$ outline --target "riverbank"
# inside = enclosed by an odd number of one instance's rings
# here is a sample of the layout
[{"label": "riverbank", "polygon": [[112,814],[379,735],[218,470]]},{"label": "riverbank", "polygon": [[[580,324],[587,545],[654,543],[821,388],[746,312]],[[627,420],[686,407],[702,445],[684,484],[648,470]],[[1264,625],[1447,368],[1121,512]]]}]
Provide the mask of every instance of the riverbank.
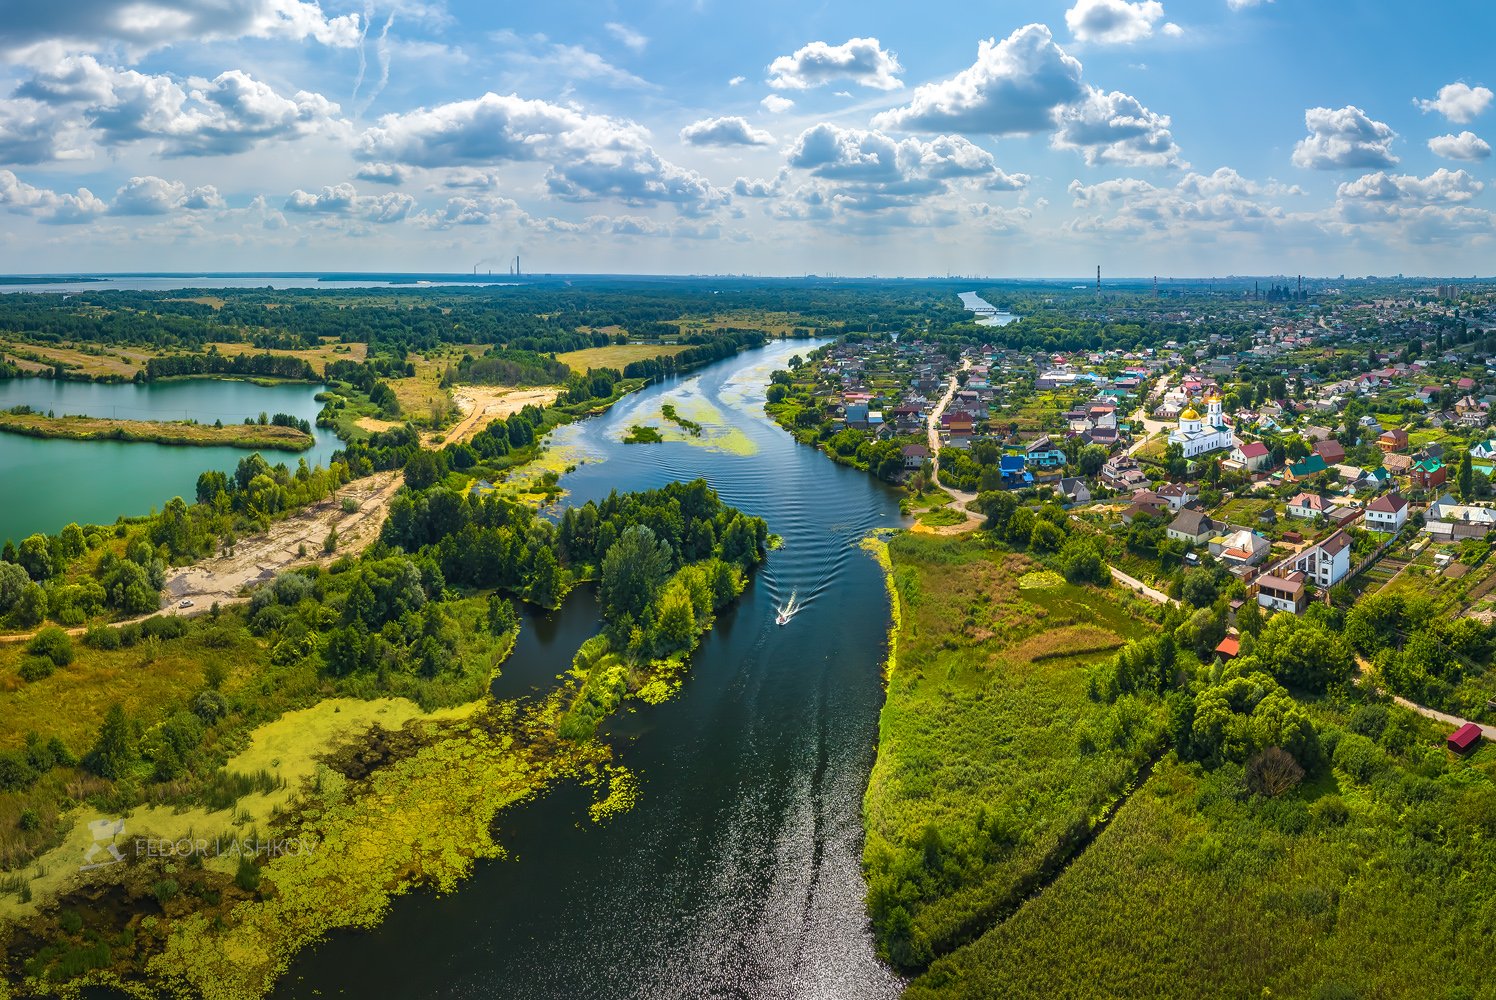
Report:
[{"label": "riverbank", "polygon": [[312,434],[294,427],[253,424],[208,425],[186,422],[144,421],[80,416],[51,417],[43,414],[0,411],[0,431],[32,437],[90,441],[145,442],[172,445],[209,447],[229,446],[253,450],[305,451],[315,443]]},{"label": "riverbank", "polygon": [[[0,821],[18,825],[41,851],[0,887],[7,983],[19,993],[49,994],[87,982],[106,983],[138,996],[262,997],[296,952],[336,927],[372,927],[395,896],[420,886],[449,892],[480,860],[505,856],[490,832],[494,814],[562,782],[579,782],[592,792],[591,818],[603,824],[633,806],[639,785],[593,731],[626,702],[658,704],[678,691],[691,648],[743,589],[746,570],[762,558],[766,540],[762,522],[744,521],[696,484],[665,494],[628,494],[629,513],[607,515],[615,539],[659,504],[689,502],[685,528],[723,530],[723,540],[664,580],[644,643],[575,662],[572,676],[540,698],[502,702],[482,695],[514,647],[515,612],[503,592],[550,606],[574,584],[597,573],[591,550],[570,549],[527,507],[509,511],[531,545],[543,543],[551,560],[516,566],[499,559],[465,572],[451,559],[393,533],[379,559],[342,557],[337,575],[310,568],[277,578],[263,565],[291,552],[285,537],[239,543],[259,576],[232,582],[267,584],[248,608],[220,591],[190,590],[215,604],[192,620],[156,618],[115,630],[88,630],[61,669],[28,674],[37,643],[0,647],[0,677],[26,681],[13,705],[28,725],[63,749],[33,763],[21,787],[0,795]],[[422,596],[399,617],[419,632],[404,647],[379,608],[366,608],[385,650],[376,673],[359,633],[333,628],[355,579],[381,586],[389,573]],[[74,862],[89,849],[97,812],[126,817],[106,842],[125,858],[98,875]],[[109,722],[99,712],[116,697],[129,735],[125,763],[103,765],[85,749],[106,740]],[[477,596],[452,597],[441,584],[425,584],[404,548],[440,561],[452,586],[481,587]],[[139,852],[140,844],[193,844],[213,844],[206,855]],[[0,740],[0,752],[32,754],[19,744],[20,717]],[[120,688],[121,678],[144,658],[153,680]],[[490,551],[512,532],[491,526],[474,546]],[[219,846],[247,842],[273,846],[246,859]],[[91,787],[90,807],[65,809],[73,787]],[[401,481],[393,471],[373,499],[388,500]],[[427,482],[424,493],[461,498],[449,484]],[[339,501],[328,501],[321,513],[354,517]],[[219,765],[227,748],[246,744],[252,749]],[[326,725],[346,708],[353,725]],[[316,598],[303,588],[318,579]]]},{"label": "riverbank", "polygon": [[897,597],[885,702],[880,714],[878,754],[866,791],[864,866],[868,880],[868,905],[882,957],[904,972],[914,972],[981,935],[1061,865],[1157,749],[1163,723],[1156,706],[1122,718],[1115,708],[1088,698],[1086,668],[1146,629],[1115,604],[1108,590],[1071,584],[1027,558],[972,535],[957,539],[904,532],[888,541],[886,576]]}]

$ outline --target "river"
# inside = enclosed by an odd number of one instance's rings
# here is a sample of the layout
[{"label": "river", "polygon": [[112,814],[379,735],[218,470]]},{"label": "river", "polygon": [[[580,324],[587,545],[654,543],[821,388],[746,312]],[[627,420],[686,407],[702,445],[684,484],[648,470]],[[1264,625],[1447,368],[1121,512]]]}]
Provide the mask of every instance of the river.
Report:
[{"label": "river", "polygon": [[998,311],[996,307],[982,298],[974,292],[962,292],[959,296],[965,308],[974,312],[982,311],[982,315],[975,321],[977,325],[1004,326],[1014,322],[1020,317],[1007,311]]},{"label": "river", "polygon": [[[55,533],[70,522],[112,524],[119,515],[142,515],[178,496],[193,502],[198,474],[212,468],[231,472],[249,449],[32,438],[4,432],[0,442],[0,539],[19,540],[34,532]],[[322,386],[292,383],[264,386],[242,381],[210,379],[169,380],[145,384],[73,382],[26,378],[0,380],[0,410],[23,404],[46,413],[103,417],[236,423],[260,413],[289,413],[314,423],[321,406],[314,398]],[[267,450],[261,454],[273,465],[284,461],[293,471],[302,456],[311,464],[327,465],[340,443],[332,431],[314,427],[315,446],[303,452]]]},{"label": "river", "polygon": [[[881,573],[856,544],[871,529],[902,524],[894,491],[795,442],[761,412],[767,376],[813,343],[794,341],[766,346],[626,398],[605,415],[557,430],[551,445],[584,462],[561,479],[572,503],[703,475],[728,502],[762,517],[784,538],[737,603],[705,639],[681,693],[668,704],[620,714],[606,735],[640,779],[643,793],[634,809],[600,827],[586,818],[587,792],[567,785],[499,816],[495,829],[511,860],[479,863],[472,878],[445,898],[422,892],[399,898],[377,929],[337,933],[294,963],[275,995],[283,1000],[325,996],[548,998],[807,998],[879,1000],[896,996],[901,983],[874,957],[863,904],[861,801],[875,753],[888,608]],[[505,695],[555,681],[581,640],[597,628],[591,591],[578,591],[558,612],[526,614],[521,640],[498,683]],[[700,442],[625,446],[618,441],[633,423],[653,422],[663,401],[704,426]],[[805,608],[784,627],[774,625],[775,608],[795,591]]]}]

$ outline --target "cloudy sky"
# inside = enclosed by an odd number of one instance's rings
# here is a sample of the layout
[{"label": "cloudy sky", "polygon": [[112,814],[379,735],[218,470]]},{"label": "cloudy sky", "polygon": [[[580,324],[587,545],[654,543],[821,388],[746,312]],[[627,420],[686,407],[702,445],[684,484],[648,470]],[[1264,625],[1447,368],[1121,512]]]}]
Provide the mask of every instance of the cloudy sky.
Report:
[{"label": "cloudy sky", "polygon": [[0,37],[0,271],[360,269],[503,272],[517,252],[530,272],[1082,275],[1099,263],[1110,275],[1493,273],[1493,169],[1496,6],[1484,3],[1275,0],[1143,0],[852,2],[657,0],[507,4],[454,0],[55,0],[8,4]]}]

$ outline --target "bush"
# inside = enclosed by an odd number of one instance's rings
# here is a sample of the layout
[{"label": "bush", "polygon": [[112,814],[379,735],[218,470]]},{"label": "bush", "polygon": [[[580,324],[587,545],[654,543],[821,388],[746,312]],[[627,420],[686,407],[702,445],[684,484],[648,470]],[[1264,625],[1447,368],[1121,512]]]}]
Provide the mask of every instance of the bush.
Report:
[{"label": "bush", "polygon": [[58,921],[62,930],[69,934],[77,934],[82,930],[83,922],[81,915],[75,910],[64,910],[59,914]]},{"label": "bush", "polygon": [[174,879],[163,879],[153,884],[152,888],[153,894],[159,903],[164,904],[179,894],[180,890],[179,884]]},{"label": "bush", "polygon": [[235,876],[235,885],[244,892],[256,892],[260,886],[261,874],[259,869],[249,858],[241,858],[238,865]]},{"label": "bush", "polygon": [[118,649],[121,644],[121,637],[118,630],[96,622],[88,627],[83,637],[83,643],[92,648],[103,650],[111,650]]},{"label": "bush", "polygon": [[18,670],[21,677],[28,682],[34,682],[50,676],[55,670],[55,665],[51,659],[43,656],[28,656],[22,660]]},{"label": "bush", "polygon": [[66,666],[72,662],[74,654],[71,638],[66,631],[57,626],[47,626],[39,631],[26,646],[27,652],[34,655],[47,657],[57,666]]}]

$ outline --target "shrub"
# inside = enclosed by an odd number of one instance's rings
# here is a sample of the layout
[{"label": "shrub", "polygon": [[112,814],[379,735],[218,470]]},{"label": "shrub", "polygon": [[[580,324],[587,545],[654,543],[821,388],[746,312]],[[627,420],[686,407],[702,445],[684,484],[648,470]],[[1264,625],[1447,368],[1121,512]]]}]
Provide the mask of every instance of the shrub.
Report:
[{"label": "shrub", "polygon": [[94,623],[87,628],[82,640],[85,645],[95,649],[106,650],[118,649],[121,644],[121,637],[118,630],[99,623]]},{"label": "shrub", "polygon": [[1278,747],[1269,747],[1250,759],[1247,765],[1246,775],[1248,787],[1256,794],[1275,798],[1297,786],[1304,776],[1304,770],[1288,752]]},{"label": "shrub", "polygon": [[244,892],[255,892],[259,888],[261,876],[259,868],[248,858],[241,858],[235,875],[235,885]]},{"label": "shrub", "polygon": [[164,879],[154,883],[152,890],[155,897],[159,903],[164,904],[179,894],[180,890],[179,884],[174,879]]},{"label": "shrub", "polygon": [[55,670],[55,665],[50,658],[42,656],[29,656],[23,659],[18,669],[20,676],[28,682],[38,681],[51,675]]},{"label": "shrub", "polygon": [[74,655],[71,638],[66,631],[57,626],[47,626],[39,631],[28,643],[26,648],[28,652],[34,655],[48,657],[56,666],[65,666],[71,663]]}]

